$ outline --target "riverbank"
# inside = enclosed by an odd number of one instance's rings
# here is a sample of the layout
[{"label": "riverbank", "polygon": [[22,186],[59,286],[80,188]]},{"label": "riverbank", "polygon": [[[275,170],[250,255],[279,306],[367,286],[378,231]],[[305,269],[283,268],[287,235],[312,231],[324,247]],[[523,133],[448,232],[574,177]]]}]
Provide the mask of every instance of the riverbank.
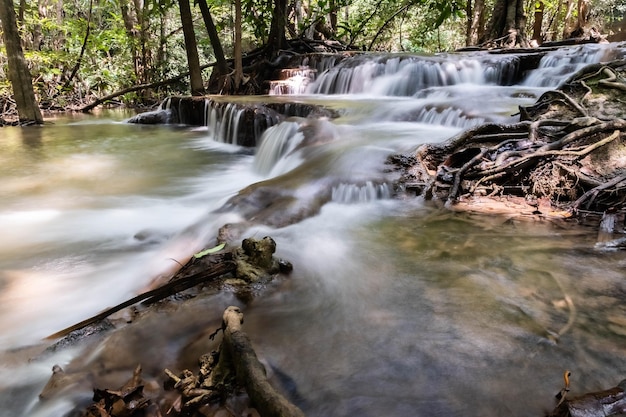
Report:
[{"label": "riverbank", "polygon": [[572,76],[556,89],[544,93],[533,106],[520,107],[519,121],[507,125],[487,124],[466,131],[441,144],[427,144],[420,147],[414,155],[402,156],[391,159],[401,164],[402,176],[398,186],[430,199],[441,201],[452,210],[480,212],[487,214],[516,214],[539,219],[570,219],[579,221],[595,216],[600,221],[604,213],[619,214],[621,222],[613,226],[615,231],[622,229],[626,196],[626,155],[624,144],[626,124],[626,110],[620,98],[625,90],[626,62],[622,60],[588,66]]}]

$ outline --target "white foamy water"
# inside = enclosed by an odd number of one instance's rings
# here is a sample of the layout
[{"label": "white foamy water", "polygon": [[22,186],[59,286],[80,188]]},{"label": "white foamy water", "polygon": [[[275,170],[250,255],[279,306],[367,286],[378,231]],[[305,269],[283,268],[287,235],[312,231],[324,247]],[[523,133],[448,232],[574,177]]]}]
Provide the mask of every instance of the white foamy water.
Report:
[{"label": "white foamy water", "polygon": [[[622,379],[623,345],[623,252],[594,252],[595,231],[571,230],[490,216],[475,217],[444,212],[416,198],[394,200],[394,169],[387,164],[389,154],[413,152],[420,144],[442,142],[480,122],[511,122],[519,106],[531,104],[546,88],[526,85],[503,86],[517,62],[513,59],[396,58],[332,65],[328,59],[316,63],[320,91],[344,93],[300,96],[298,101],[334,109],[338,118],[271,120],[256,150],[234,145],[242,127],[239,108],[224,106],[221,115],[206,101],[206,127],[191,129],[124,125],[110,120],[77,124],[60,122],[37,129],[2,128],[0,158],[0,382],[0,406],[3,417],[58,417],[73,409],[76,400],[89,400],[93,388],[88,381],[45,403],[37,398],[54,364],[96,374],[114,368],[124,380],[141,361],[147,379],[162,383],[164,366],[175,369],[185,362],[208,326],[218,326],[224,306],[240,304],[246,316],[244,328],[288,395],[311,417],[458,415],[475,417],[540,415],[553,405],[553,394],[561,388],[563,369],[573,369],[578,392],[607,388]],[[248,305],[229,292],[192,299],[181,310],[164,312],[154,321],[128,325],[123,354],[105,342],[83,353],[83,344],[42,357],[37,356],[50,342],[41,339],[135,295],[155,280],[166,280],[195,252],[213,244],[219,227],[239,223],[245,237],[273,236],[277,243],[277,255],[294,263],[293,274],[273,284]],[[246,210],[226,204],[242,190],[262,190],[245,195]],[[572,320],[572,324],[556,344],[548,338]],[[277,227],[253,223],[270,213]],[[238,98],[238,104],[252,104],[259,97]]]}]

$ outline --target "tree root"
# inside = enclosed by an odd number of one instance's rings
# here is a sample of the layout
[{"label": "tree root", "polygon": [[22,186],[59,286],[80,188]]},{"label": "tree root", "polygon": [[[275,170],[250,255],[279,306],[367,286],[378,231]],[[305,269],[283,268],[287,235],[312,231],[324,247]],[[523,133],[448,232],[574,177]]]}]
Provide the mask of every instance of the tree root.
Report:
[{"label": "tree root", "polygon": [[[462,210],[503,209],[489,206],[485,199],[506,205],[511,203],[521,211],[543,216],[562,218],[576,218],[583,209],[599,218],[606,211],[626,211],[626,143],[626,113],[621,97],[626,89],[626,59],[607,63],[590,65],[573,76],[557,90],[544,93],[533,106],[520,107],[519,122],[510,124],[486,124],[472,128],[441,144],[422,145],[417,151],[410,166],[402,162],[403,172],[399,187],[422,194],[427,199],[446,201],[446,207],[458,207]],[[396,157],[395,161],[409,160]]]},{"label": "tree root", "polygon": [[[429,190],[432,196],[454,204],[462,195],[472,195],[480,190],[481,194],[503,195],[505,189],[529,190],[525,195],[537,192],[532,198],[547,197],[563,203],[566,196],[570,210],[574,211],[586,201],[586,209],[590,207],[596,195],[607,190],[622,191],[622,187],[612,189],[624,179],[613,180],[599,175],[589,175],[594,166],[584,168],[598,158],[603,157],[622,145],[608,146],[623,139],[623,132],[626,127],[626,119],[603,121],[590,117],[580,117],[568,122],[550,119],[503,126],[485,125],[468,131],[440,146],[424,145],[417,151],[416,158],[417,163],[408,174],[426,183],[422,190]],[[549,183],[543,180],[547,173],[556,177]],[[604,203],[598,207],[601,212],[606,208]],[[548,164],[561,170],[547,169]],[[621,178],[619,169],[615,174]],[[568,190],[560,188],[567,185]],[[592,155],[600,155],[588,159]]]},{"label": "tree root", "polygon": [[244,388],[254,406],[261,417],[304,417],[303,412],[274,389],[267,380],[265,369],[259,361],[248,337],[242,330],[243,314],[238,307],[230,306],[224,311],[222,327],[223,333],[223,339],[218,351],[205,356],[198,376],[194,376],[190,371],[186,370],[177,376],[167,369],[165,371],[174,387],[181,395],[181,411],[191,414],[201,406],[219,401],[223,401],[225,396],[234,395],[239,387]]}]

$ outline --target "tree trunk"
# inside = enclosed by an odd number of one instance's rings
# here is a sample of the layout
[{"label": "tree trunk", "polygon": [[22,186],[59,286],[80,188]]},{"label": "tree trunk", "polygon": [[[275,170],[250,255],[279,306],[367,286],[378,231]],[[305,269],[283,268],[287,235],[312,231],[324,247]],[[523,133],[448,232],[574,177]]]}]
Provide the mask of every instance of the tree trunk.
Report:
[{"label": "tree trunk", "polygon": [[[468,21],[467,35],[466,42],[467,46],[475,45],[478,43],[478,39],[483,35],[484,28],[485,4],[484,0],[474,0],[474,6],[469,10]],[[467,4],[470,4],[469,0]]]},{"label": "tree trunk", "polygon": [[235,0],[235,31],[234,54],[235,67],[234,72],[234,83],[235,91],[238,90],[243,80],[242,46],[242,19],[241,0]]},{"label": "tree trunk", "polygon": [[466,46],[468,46],[472,45],[471,40],[471,32],[472,14],[473,16],[472,9],[473,11],[472,4],[472,0],[467,0],[466,7],[466,34],[465,32],[466,38]]},{"label": "tree trunk", "polygon": [[560,21],[563,3],[563,2],[559,1],[558,4],[557,9],[554,13],[551,19],[549,24],[547,33],[546,40],[551,41],[556,41],[558,36],[558,29],[560,25]]},{"label": "tree trunk", "polygon": [[213,48],[217,64],[216,68],[219,77],[228,74],[229,68],[226,60],[218,33],[214,23],[208,6],[206,0],[197,0],[198,4],[200,8],[210,41]]},{"label": "tree trunk", "polygon": [[93,7],[93,0],[89,0],[89,6],[86,30],[79,56],[69,76],[61,89],[57,94],[58,95],[62,91],[68,88],[79,70],[87,47],[91,29],[91,23]]},{"label": "tree trunk", "polygon": [[192,95],[204,95],[204,89],[201,72],[194,29],[193,28],[193,20],[189,0],[179,0],[180,12],[186,51],[190,75],[190,86]]},{"label": "tree trunk", "polygon": [[12,0],[0,0],[0,21],[2,22],[3,36],[8,58],[8,77],[12,86],[20,123],[32,123],[43,124],[43,118],[35,98],[31,75],[24,57],[19,34],[13,2]]},{"label": "tree trunk", "polygon": [[577,5],[577,13],[578,11],[577,20],[577,26],[575,31],[581,34],[583,34],[588,22],[589,12],[590,12],[589,7],[589,0],[578,0]]},{"label": "tree trunk", "polygon": [[337,30],[338,17],[337,16],[337,4],[335,0],[330,0],[329,4],[330,4],[329,20],[330,24],[331,31],[335,34]]},{"label": "tree trunk", "polygon": [[574,5],[574,0],[567,0],[567,9],[566,14],[564,19],[563,39],[568,39],[573,31],[572,13],[574,9],[575,3]]},{"label": "tree trunk", "polygon": [[534,19],[533,30],[533,34],[532,38],[539,46],[543,41],[542,33],[543,15],[545,6],[542,1],[536,1],[535,6]]},{"label": "tree trunk", "polygon": [[136,79],[131,81],[134,83],[140,79],[141,79],[140,72],[140,66],[139,56],[137,52],[137,33],[136,26],[138,25],[136,14],[129,4],[128,0],[119,0],[120,9],[131,51],[133,62],[134,71]]},{"label": "tree trunk", "polygon": [[274,0],[274,9],[268,38],[267,51],[270,56],[275,56],[279,50],[284,49],[287,43],[285,34],[286,20],[286,12],[287,0]]},{"label": "tree trunk", "polygon": [[259,361],[249,338],[242,329],[243,315],[238,307],[230,306],[225,311],[223,315],[224,336],[218,367],[226,365],[234,365],[236,379],[246,390],[255,407],[261,416],[284,417],[304,417],[303,412],[285,398],[271,386],[267,380],[265,367]]},{"label": "tree trunk", "polygon": [[525,36],[525,31],[526,17],[524,13],[524,4],[523,0],[496,0],[494,11],[488,26],[485,36],[481,39],[481,43],[495,42],[497,45],[510,48],[518,46],[524,47],[528,46]]}]

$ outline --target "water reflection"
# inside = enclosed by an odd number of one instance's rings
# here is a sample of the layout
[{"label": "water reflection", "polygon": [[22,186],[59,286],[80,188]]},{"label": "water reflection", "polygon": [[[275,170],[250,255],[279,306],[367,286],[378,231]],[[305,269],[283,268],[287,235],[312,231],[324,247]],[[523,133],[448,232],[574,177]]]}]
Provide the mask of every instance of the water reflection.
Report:
[{"label": "water reflection", "polygon": [[[378,202],[377,210],[386,209],[390,216],[369,218],[364,212],[359,216],[364,222],[336,231],[345,237],[339,245],[327,230],[299,225],[290,233],[273,232],[283,253],[304,269],[295,268],[295,295],[262,298],[247,311],[248,329],[263,351],[294,377],[305,399],[302,404],[308,416],[352,416],[461,415],[465,416],[538,415],[553,406],[553,395],[560,389],[562,370],[570,368],[576,377],[576,391],[599,390],[623,379],[624,335],[616,317],[624,317],[624,287],[622,274],[626,259],[622,253],[602,254],[594,253],[595,231],[563,229],[551,224],[532,224],[521,221],[452,215],[422,208],[413,213]],[[335,218],[340,212],[327,206],[321,217]],[[565,301],[567,296],[573,300],[573,308]]]}]

